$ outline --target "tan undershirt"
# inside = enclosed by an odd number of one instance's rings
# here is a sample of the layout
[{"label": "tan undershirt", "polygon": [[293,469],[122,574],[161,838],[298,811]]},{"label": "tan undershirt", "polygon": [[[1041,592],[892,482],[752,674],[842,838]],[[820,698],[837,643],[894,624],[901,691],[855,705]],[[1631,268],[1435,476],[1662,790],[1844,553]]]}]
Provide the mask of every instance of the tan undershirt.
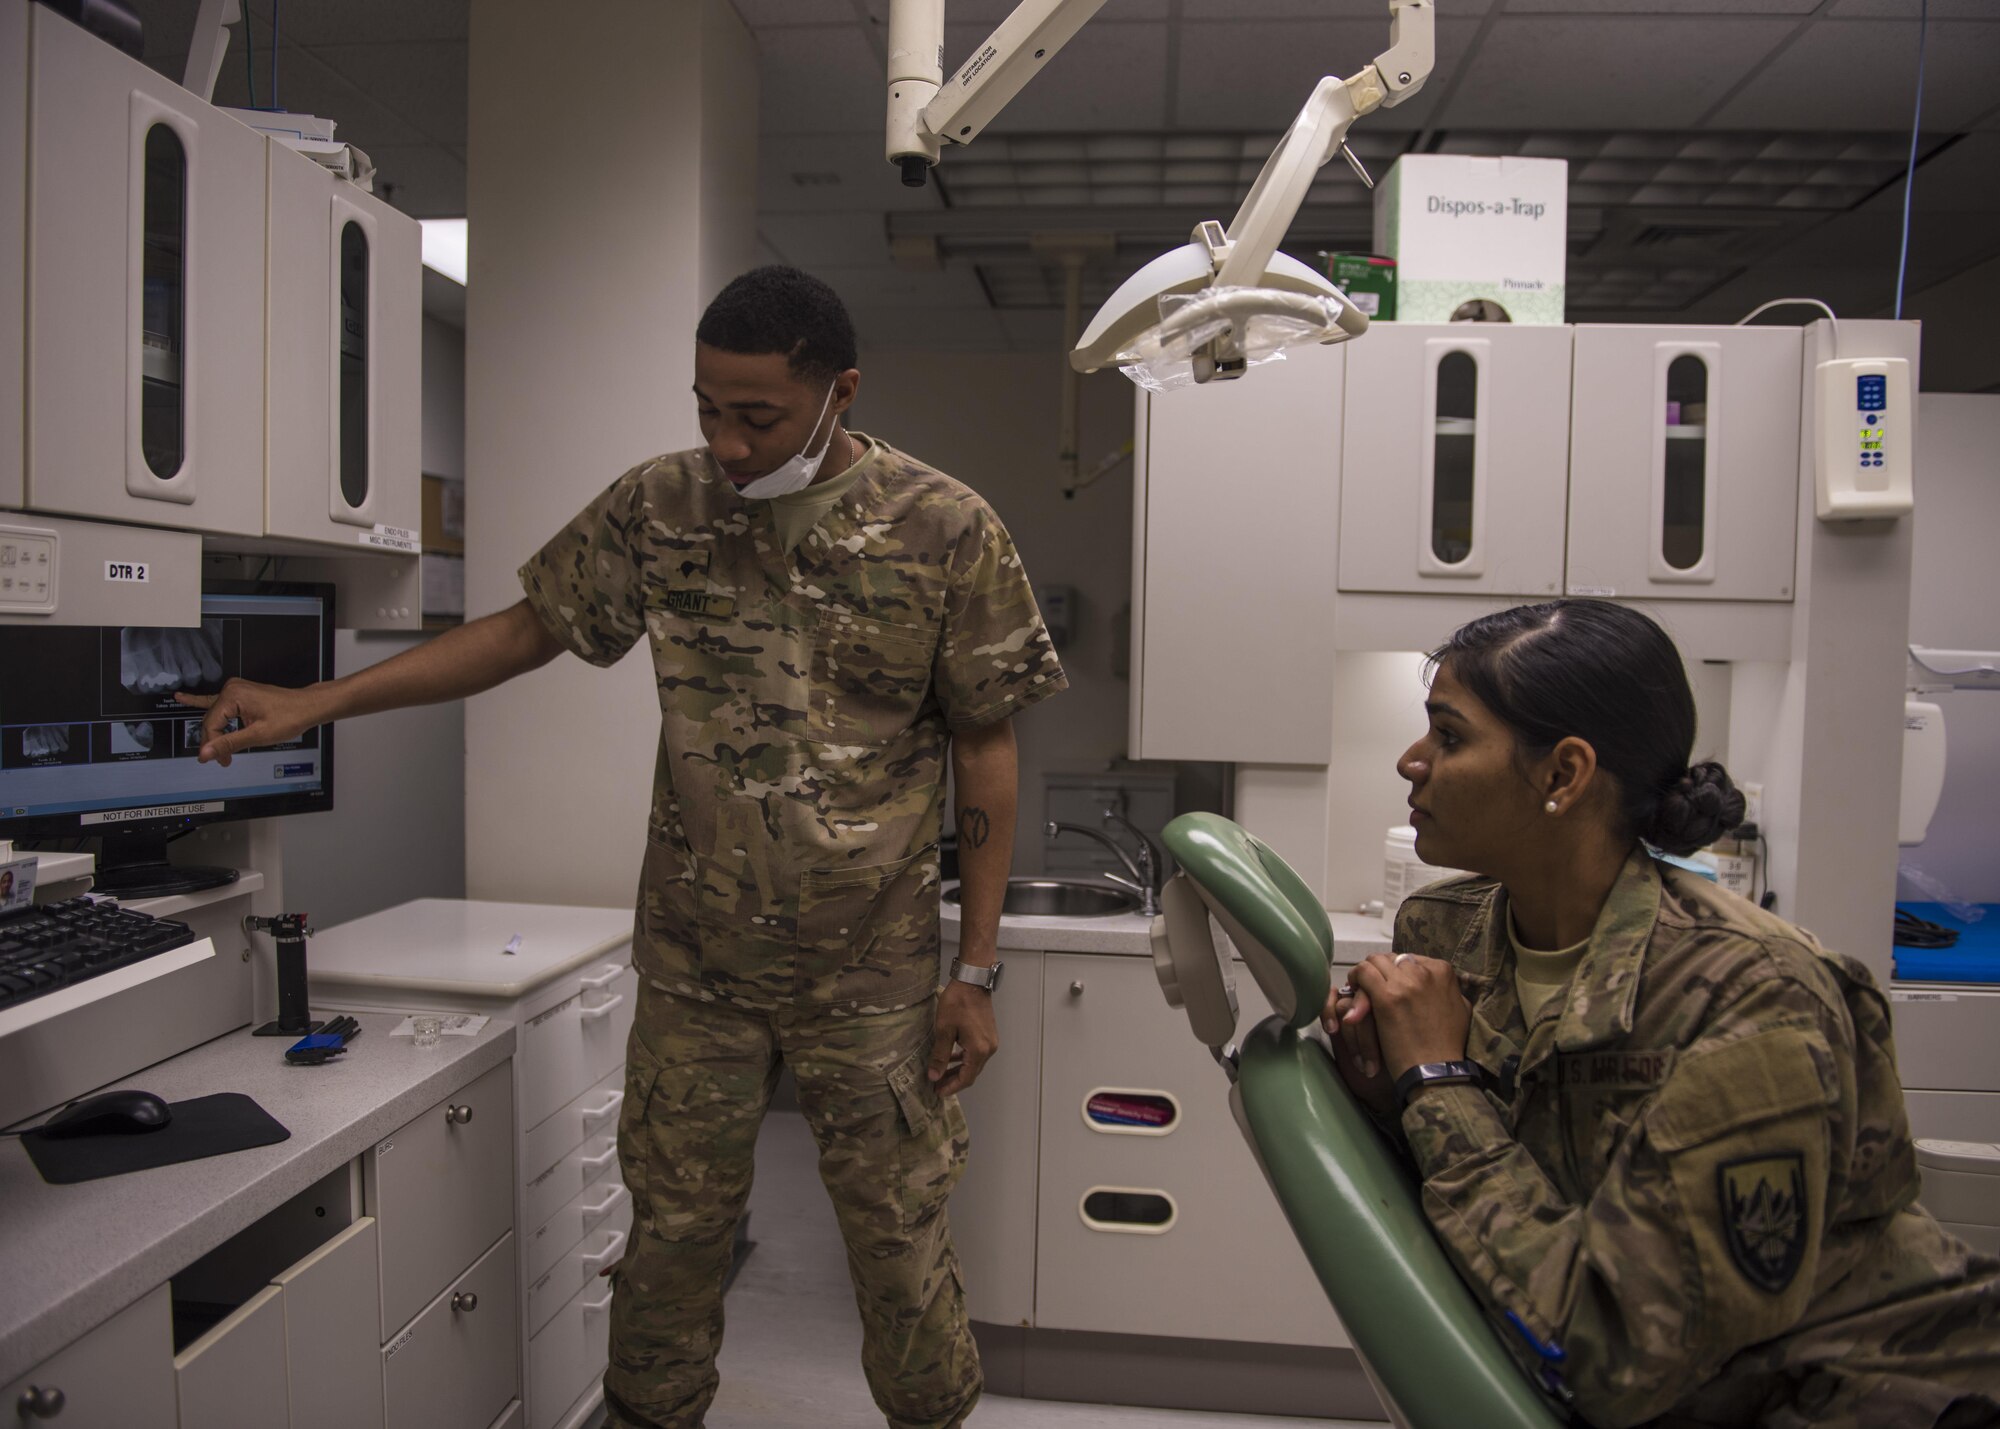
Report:
[{"label": "tan undershirt", "polygon": [[1532,949],[1522,944],[1510,909],[1508,913],[1508,934],[1515,956],[1515,979],[1517,994],[1526,1024],[1533,1025],[1544,1006],[1565,992],[1589,943],[1588,938],[1566,949],[1552,952]]},{"label": "tan undershirt", "polygon": [[879,459],[882,444],[857,432],[849,432],[857,458],[845,471],[815,482],[803,490],[771,498],[769,504],[783,552],[793,550],[826,513],[851,489],[865,468]]}]

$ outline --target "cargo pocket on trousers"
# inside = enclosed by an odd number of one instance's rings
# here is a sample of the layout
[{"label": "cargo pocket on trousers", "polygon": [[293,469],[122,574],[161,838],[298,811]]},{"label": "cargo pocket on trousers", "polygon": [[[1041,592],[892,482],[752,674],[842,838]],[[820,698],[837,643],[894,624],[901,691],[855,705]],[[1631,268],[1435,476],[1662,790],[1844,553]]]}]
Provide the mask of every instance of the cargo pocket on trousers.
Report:
[{"label": "cargo pocket on trousers", "polygon": [[624,1081],[624,1096],[620,1106],[616,1142],[621,1174],[632,1199],[634,1230],[639,1232],[650,1217],[646,1195],[646,1170],[650,1152],[647,1115],[661,1071],[634,1038],[629,1045]]},{"label": "cargo pocket on trousers", "polygon": [[888,1072],[888,1084],[898,1106],[900,1138],[898,1160],[904,1230],[913,1231],[928,1223],[942,1209],[964,1170],[968,1141],[963,1114],[956,1097],[941,1098],[927,1076],[928,1056],[916,1051]]}]

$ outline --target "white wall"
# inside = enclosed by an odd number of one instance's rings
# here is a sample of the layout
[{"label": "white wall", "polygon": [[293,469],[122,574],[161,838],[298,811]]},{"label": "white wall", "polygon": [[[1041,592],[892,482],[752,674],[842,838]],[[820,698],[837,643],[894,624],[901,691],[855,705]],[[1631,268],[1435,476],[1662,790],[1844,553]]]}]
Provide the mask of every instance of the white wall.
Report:
[{"label": "white wall", "polygon": [[465,334],[433,317],[425,316],[422,327],[422,427],[420,465],[423,474],[462,481],[465,476]]},{"label": "white wall", "polygon": [[[863,332],[862,385],[853,425],[964,482],[985,497],[1007,525],[1034,585],[1069,584],[1079,592],[1074,638],[1060,652],[1071,688],[1021,715],[1015,723],[1021,758],[1021,801],[1015,848],[1016,871],[1041,871],[1042,773],[1099,768],[1126,753],[1128,682],[1112,675],[1114,623],[1131,598],[1131,462],[1065,501],[1056,456],[1061,354],[970,354],[870,349]],[[1085,468],[1132,437],[1133,387],[1122,375],[1100,374],[1083,378],[1080,405],[1080,448]]]},{"label": "white wall", "polygon": [[[566,9],[559,24],[542,0],[484,0],[471,11],[468,200],[471,240],[466,329],[467,459],[478,493],[468,501],[467,613],[481,615],[519,600],[516,567],[618,475],[642,459],[698,443],[692,398],[693,329],[718,277],[749,266],[758,81],[754,47],[728,4],[617,4]],[[471,896],[621,906],[634,898],[659,724],[656,687],[642,650],[606,674],[568,656],[467,704],[467,890]]]},{"label": "white wall", "polygon": [[[1995,560],[1994,543],[2000,533],[2000,396],[1931,394],[1921,397],[1910,626],[1910,642],[1938,648],[2000,651],[2000,560]],[[1933,896],[1908,876],[1913,869],[1944,888],[1952,898],[1968,902],[2000,902],[2000,737],[2000,692],[1959,691],[1925,698],[1938,702],[1945,715],[1948,753],[1947,782],[1925,843],[1903,851],[1899,896],[1922,900]]]}]

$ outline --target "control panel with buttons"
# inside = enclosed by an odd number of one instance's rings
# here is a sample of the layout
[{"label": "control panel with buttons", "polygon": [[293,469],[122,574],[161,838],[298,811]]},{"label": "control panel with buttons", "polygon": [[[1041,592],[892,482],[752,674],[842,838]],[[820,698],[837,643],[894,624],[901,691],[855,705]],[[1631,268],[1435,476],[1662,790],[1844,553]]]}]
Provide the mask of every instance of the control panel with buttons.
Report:
[{"label": "control panel with buttons", "polygon": [[57,607],[58,533],[50,529],[0,524],[0,613],[23,614],[53,614]]}]

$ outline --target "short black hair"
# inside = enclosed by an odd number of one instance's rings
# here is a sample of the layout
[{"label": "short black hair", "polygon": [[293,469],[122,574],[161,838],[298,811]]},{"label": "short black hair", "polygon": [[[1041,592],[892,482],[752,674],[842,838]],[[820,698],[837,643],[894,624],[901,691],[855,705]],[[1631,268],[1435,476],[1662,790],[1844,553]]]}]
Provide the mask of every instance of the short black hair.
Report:
[{"label": "short black hair", "polygon": [[1696,730],[1696,709],[1680,654],[1660,625],[1635,609],[1600,600],[1565,599],[1492,613],[1462,627],[1428,657],[1432,670],[1442,666],[1513,731],[1524,753],[1542,756],[1567,736],[1581,737],[1595,749],[1598,765],[1617,783],[1623,819],[1630,834],[1668,853],[1686,855],[1741,825],[1746,805],[1722,765],[1709,760],[1689,767]]},{"label": "short black hair", "polygon": [[825,282],[790,266],[769,265],[746,272],[732,280],[710,303],[696,328],[697,341],[726,352],[745,354],[785,353],[793,374],[817,382],[829,382],[840,373],[858,365],[857,342],[851,318],[838,295]]}]

